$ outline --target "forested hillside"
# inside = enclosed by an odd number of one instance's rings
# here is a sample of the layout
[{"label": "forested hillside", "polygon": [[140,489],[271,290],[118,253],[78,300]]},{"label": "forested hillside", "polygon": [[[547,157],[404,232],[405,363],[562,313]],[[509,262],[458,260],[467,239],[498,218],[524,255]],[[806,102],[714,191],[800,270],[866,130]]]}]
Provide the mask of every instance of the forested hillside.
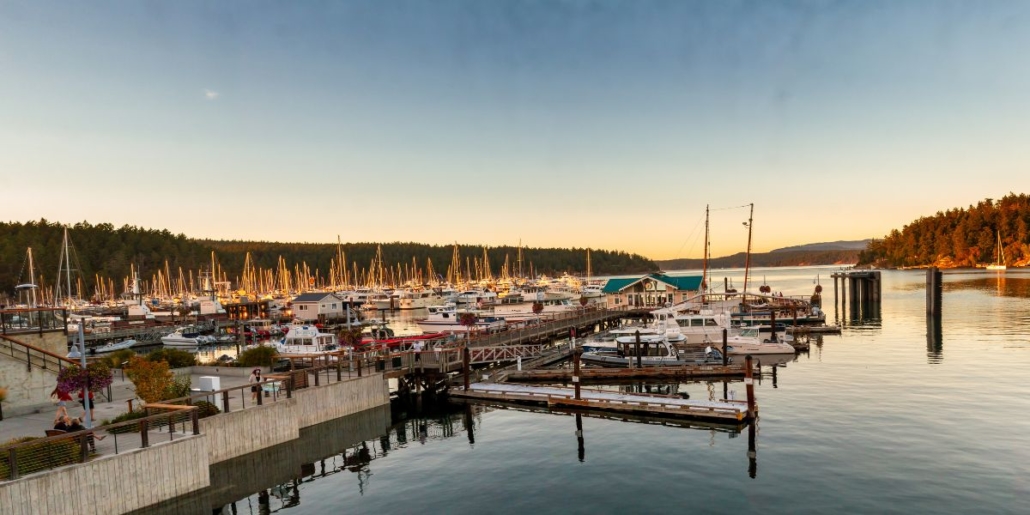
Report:
[{"label": "forested hillside", "polygon": [[[317,244],[197,240],[167,231],[81,222],[68,226],[72,248],[72,266],[87,284],[93,284],[95,276],[113,279],[120,286],[123,277],[129,276],[130,264],[137,266],[144,281],[167,265],[174,275],[178,269],[197,271],[211,262],[211,251],[215,252],[218,265],[233,281],[242,271],[247,252],[251,253],[252,265],[258,268],[275,269],[281,256],[289,268],[306,263],[313,275],[317,269],[321,277],[327,277],[331,259],[337,256],[337,244]],[[64,225],[43,219],[26,223],[0,222],[0,293],[12,294],[15,284],[28,282],[27,248],[32,247],[38,283],[52,284],[59,267]],[[418,268],[424,271],[430,258],[436,275],[445,275],[453,257],[453,246],[441,246],[416,243],[385,243],[381,245],[383,266],[387,268]],[[586,248],[523,248],[523,272],[528,275],[531,267],[535,274],[586,273]],[[591,250],[592,272],[597,275],[645,272],[656,270],[658,265],[643,256],[616,251]],[[376,255],[377,243],[343,243],[342,248],[349,271],[368,269]],[[487,250],[491,273],[497,276],[507,256],[512,271],[517,271],[517,247],[492,247]],[[475,263],[483,258],[483,246],[459,245],[462,268],[476,270]]]},{"label": "forested hillside", "polygon": [[[846,265],[851,265],[857,262],[859,250],[806,251],[784,250],[778,250],[770,253],[753,253],[751,257],[751,266],[758,267],[827,265],[837,264]],[[710,259],[709,268],[741,268],[745,266],[746,253],[742,253]],[[676,259],[656,262],[665,270],[701,269],[703,265],[703,259]]]},{"label": "forested hillside", "polygon": [[894,230],[882,240],[872,240],[868,249],[859,255],[859,264],[883,267],[909,267],[930,265],[944,267],[973,267],[992,263],[996,261],[999,233],[1007,266],[1027,266],[1030,262],[1030,199],[1027,195],[1011,193],[998,200],[986,199],[967,208],[950,209],[932,216],[920,218],[900,230]]}]

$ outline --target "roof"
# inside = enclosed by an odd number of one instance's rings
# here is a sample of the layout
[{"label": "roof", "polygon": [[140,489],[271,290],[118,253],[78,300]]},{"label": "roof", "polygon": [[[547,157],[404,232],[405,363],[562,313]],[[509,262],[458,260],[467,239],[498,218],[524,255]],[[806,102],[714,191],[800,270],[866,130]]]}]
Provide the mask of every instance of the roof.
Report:
[{"label": "roof", "polygon": [[672,287],[678,290],[695,291],[699,290],[702,279],[702,276],[672,276],[656,273],[646,275],[635,278],[617,278],[609,279],[602,290],[606,294],[618,293],[626,288],[639,282],[646,278],[650,278]]},{"label": "roof", "polygon": [[655,273],[650,275],[651,277],[670,285],[674,286],[678,290],[699,290],[702,280],[702,276],[672,276]]},{"label": "roof", "polygon": [[[298,296],[294,298],[292,302],[317,302],[321,301],[327,297],[335,297],[335,295],[331,293],[319,292],[312,293],[305,293]],[[337,298],[339,300],[343,300],[338,298]]]},{"label": "roof", "polygon": [[611,278],[613,279],[608,279],[604,286],[602,291],[607,294],[612,293],[617,293],[626,287],[640,280],[642,278]]}]

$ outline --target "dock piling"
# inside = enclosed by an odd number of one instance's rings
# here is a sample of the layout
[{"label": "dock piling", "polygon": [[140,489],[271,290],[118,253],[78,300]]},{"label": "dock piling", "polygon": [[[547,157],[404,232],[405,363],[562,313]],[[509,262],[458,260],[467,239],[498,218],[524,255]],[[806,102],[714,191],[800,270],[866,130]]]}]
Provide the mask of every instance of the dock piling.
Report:
[{"label": "dock piling", "polygon": [[581,397],[580,374],[581,349],[574,349],[573,354],[574,370],[572,378],[575,390],[575,399],[580,401]]},{"label": "dock piling", "polygon": [[728,332],[726,328],[722,328],[722,358],[723,366],[728,366]]},{"label": "dock piling", "polygon": [[755,416],[755,404],[753,378],[753,357],[749,354],[745,356],[745,380],[748,412],[748,416],[753,419]]},{"label": "dock piling", "polygon": [[468,391],[470,387],[470,351],[468,347],[464,345],[463,350],[463,364],[464,386],[465,391]]},{"label": "dock piling", "polygon": [[637,364],[636,365],[637,368],[642,368],[641,345],[640,335],[640,331],[638,329],[635,333],[635,351]]}]

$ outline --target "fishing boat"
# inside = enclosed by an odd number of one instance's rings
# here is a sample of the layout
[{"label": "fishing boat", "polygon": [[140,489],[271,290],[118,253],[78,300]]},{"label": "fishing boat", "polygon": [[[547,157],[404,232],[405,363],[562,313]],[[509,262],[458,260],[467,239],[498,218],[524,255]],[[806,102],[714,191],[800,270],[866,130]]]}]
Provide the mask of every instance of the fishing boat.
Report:
[{"label": "fishing boat", "polygon": [[338,341],[335,334],[321,332],[317,326],[309,324],[293,324],[288,326],[285,336],[277,343],[276,347],[280,354],[323,354],[339,349]]},{"label": "fishing boat", "polygon": [[[625,368],[639,364],[643,367],[666,366],[678,366],[702,364],[722,364],[722,354],[713,347],[708,347],[703,353],[690,353],[679,351],[665,339],[644,342],[642,339],[638,345],[635,337],[621,337],[616,339],[617,346],[615,351],[591,352],[584,352],[581,357],[582,362],[586,364],[608,368]],[[639,347],[639,356],[636,354]]]},{"label": "fishing boat", "polygon": [[1000,230],[997,233],[997,242],[996,263],[989,265],[985,269],[990,270],[1002,271],[1007,269],[1007,265],[1005,263],[1004,250],[1001,241],[1000,234]]}]

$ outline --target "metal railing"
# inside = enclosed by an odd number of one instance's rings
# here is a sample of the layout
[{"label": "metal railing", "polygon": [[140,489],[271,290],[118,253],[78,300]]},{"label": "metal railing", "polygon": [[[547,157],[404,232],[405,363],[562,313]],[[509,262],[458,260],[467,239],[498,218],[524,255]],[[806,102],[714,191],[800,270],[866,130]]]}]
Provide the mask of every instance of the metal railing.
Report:
[{"label": "metal railing", "polygon": [[10,309],[0,310],[0,334],[20,334],[36,332],[40,333],[60,330],[67,333],[67,323],[68,317],[67,310],[62,308],[26,308],[24,309]]},{"label": "metal railing", "polygon": [[164,412],[136,419],[105,425],[90,429],[67,433],[56,431],[47,431],[47,437],[31,439],[0,448],[0,481],[14,480],[26,475],[78,463],[83,463],[100,455],[117,454],[131,450],[149,447],[166,439],[170,441],[187,436],[199,435],[199,414],[197,408],[192,406],[168,406]]},{"label": "metal railing", "polygon": [[41,369],[51,371],[57,374],[64,368],[76,363],[72,360],[67,358],[40,348],[19,341],[14,338],[4,335],[0,335],[0,353],[27,364],[29,371],[34,366]]},{"label": "metal railing", "polygon": [[605,320],[623,316],[629,310],[621,309],[587,307],[571,313],[566,313],[539,323],[512,330],[502,331],[486,335],[474,336],[468,342],[469,347],[485,347],[501,345],[522,344],[547,336],[556,335],[570,329],[598,323]]}]

